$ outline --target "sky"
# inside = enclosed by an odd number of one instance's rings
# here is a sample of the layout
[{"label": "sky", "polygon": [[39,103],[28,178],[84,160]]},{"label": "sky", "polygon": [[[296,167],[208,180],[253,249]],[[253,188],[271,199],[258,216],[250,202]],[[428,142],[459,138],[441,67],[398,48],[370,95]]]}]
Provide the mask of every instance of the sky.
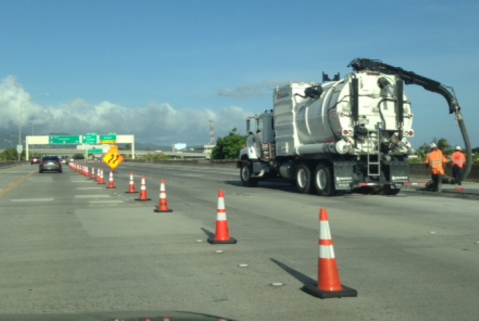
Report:
[{"label": "sky", "polygon": [[[479,2],[475,0],[413,0],[354,1],[282,0],[136,0],[81,0],[2,0],[0,7],[0,129],[18,131],[20,121],[24,132],[38,135],[61,131],[73,135],[118,133],[134,135],[137,142],[167,145],[181,143],[200,145],[209,143],[209,121],[214,120],[216,137],[224,137],[234,128],[244,135],[246,117],[272,108],[272,91],[276,86],[297,81],[321,83],[323,71],[331,75],[339,72],[342,77],[352,70],[346,66],[356,57],[377,59],[438,81],[453,88],[461,107],[473,147],[479,146],[479,105],[479,18]],[[411,141],[415,147],[444,136],[451,144],[464,146],[460,131],[443,97],[411,85],[404,88],[413,108],[415,137]]]}]

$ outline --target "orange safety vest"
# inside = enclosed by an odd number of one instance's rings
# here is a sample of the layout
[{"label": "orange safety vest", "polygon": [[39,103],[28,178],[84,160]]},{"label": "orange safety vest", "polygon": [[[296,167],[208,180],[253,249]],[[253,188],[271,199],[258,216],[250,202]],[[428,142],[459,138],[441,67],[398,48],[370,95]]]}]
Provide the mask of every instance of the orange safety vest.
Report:
[{"label": "orange safety vest", "polygon": [[451,159],[453,166],[457,166],[461,168],[463,168],[466,161],[466,158],[464,154],[458,151],[456,151],[451,155]]},{"label": "orange safety vest", "polygon": [[442,151],[438,149],[429,153],[426,160],[426,164],[429,165],[432,174],[435,175],[439,174],[441,175],[445,175],[444,171],[443,164],[447,163],[447,159],[443,156]]}]

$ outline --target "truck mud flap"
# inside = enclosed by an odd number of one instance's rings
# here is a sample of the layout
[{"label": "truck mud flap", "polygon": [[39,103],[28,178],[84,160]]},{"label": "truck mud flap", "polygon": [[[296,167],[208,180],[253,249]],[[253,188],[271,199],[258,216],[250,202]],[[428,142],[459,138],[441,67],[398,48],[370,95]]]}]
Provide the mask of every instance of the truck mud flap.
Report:
[{"label": "truck mud flap", "polygon": [[335,186],[336,190],[351,190],[351,186],[353,182],[353,171],[355,162],[333,162],[334,170],[334,178]]},{"label": "truck mud flap", "polygon": [[400,183],[409,181],[409,167],[407,162],[405,161],[390,161],[389,164],[385,170],[385,176],[387,181]]}]

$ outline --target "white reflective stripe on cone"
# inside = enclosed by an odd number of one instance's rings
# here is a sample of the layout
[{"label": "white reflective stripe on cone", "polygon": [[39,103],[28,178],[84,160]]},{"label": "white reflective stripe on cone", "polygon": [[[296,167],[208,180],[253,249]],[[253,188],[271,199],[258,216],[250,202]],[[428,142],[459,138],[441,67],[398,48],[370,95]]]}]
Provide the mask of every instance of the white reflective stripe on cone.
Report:
[{"label": "white reflective stripe on cone", "polygon": [[319,247],[319,258],[330,259],[334,259],[335,257],[334,248],[333,250],[333,245],[327,245],[329,246],[321,245]]},{"label": "white reflective stripe on cone", "polygon": [[217,208],[220,209],[225,209],[225,203],[224,198],[218,198],[218,204]]},{"label": "white reflective stripe on cone", "polygon": [[224,212],[218,212],[217,215],[217,221],[225,221],[227,220],[226,215],[226,213]]},{"label": "white reflective stripe on cone", "polygon": [[329,225],[329,221],[320,221],[319,235],[319,239],[324,240],[330,240],[331,238],[330,228]]}]

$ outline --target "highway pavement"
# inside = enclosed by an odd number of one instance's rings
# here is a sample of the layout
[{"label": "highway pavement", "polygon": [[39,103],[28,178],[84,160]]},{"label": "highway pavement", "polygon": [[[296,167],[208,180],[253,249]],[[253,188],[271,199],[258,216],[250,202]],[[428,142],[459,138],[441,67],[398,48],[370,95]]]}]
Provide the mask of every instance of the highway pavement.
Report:
[{"label": "highway pavement", "polygon": [[[479,221],[478,200],[420,193],[412,189],[391,197],[353,194],[329,198],[298,194],[289,184],[267,182],[256,188],[241,187],[237,169],[209,168],[132,163],[127,162],[114,172],[115,189],[109,189],[66,167],[63,173],[37,173],[37,166],[24,165],[0,170],[0,320],[8,320],[8,314],[59,313],[79,314],[87,312],[168,310],[212,314],[235,320],[477,320],[479,313],[478,299],[479,287]],[[357,298],[318,299],[301,291],[301,286],[317,281],[318,253],[318,214],[321,207],[327,209],[342,284],[358,290]],[[224,190],[229,232],[239,242],[234,245],[211,245],[205,241],[215,230],[218,190]],[[126,194],[130,172],[134,172],[136,190],[140,190],[140,177],[145,174],[148,196],[153,200],[145,202],[135,201],[139,194]],[[165,179],[168,203],[173,213],[155,213],[161,179]],[[103,163],[88,164],[103,167],[107,182],[109,171]],[[469,184],[469,190],[477,187]]]}]

